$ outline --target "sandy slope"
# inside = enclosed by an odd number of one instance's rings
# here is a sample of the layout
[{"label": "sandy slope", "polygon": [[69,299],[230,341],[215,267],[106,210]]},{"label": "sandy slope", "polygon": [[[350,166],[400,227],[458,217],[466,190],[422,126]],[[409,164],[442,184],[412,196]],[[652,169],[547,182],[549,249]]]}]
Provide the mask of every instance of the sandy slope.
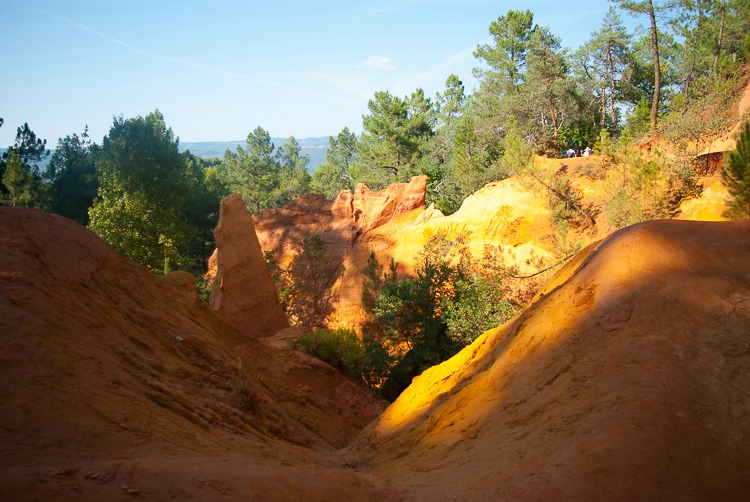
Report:
[{"label": "sandy slope", "polygon": [[621,231],[587,249],[557,275],[534,304],[513,321],[484,335],[454,358],[422,374],[383,415],[362,434],[350,451],[353,458],[367,466],[366,470],[409,491],[416,500],[508,499],[512,500],[681,499],[739,500],[750,493],[750,326],[750,220],[746,221],[717,223],[671,221],[647,222]]},{"label": "sandy slope", "polygon": [[322,480],[335,480],[334,492],[378,487],[350,471],[340,472],[341,460],[319,453],[344,446],[383,409],[379,403],[329,366],[294,351],[274,349],[230,327],[196,298],[193,279],[186,273],[160,277],[117,255],[95,235],[71,221],[36,210],[4,207],[0,209],[0,337],[0,450],[0,494],[14,500],[65,497],[99,499],[137,489],[139,497],[166,498],[174,494],[195,495],[203,501],[212,494],[247,492],[263,500],[288,497],[290,493],[320,493]]}]

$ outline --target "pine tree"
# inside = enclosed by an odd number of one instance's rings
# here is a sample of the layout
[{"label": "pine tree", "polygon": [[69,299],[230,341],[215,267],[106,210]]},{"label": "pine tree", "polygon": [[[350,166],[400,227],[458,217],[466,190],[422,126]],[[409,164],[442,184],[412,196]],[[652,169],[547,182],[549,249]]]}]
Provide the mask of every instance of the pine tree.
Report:
[{"label": "pine tree", "polygon": [[730,153],[729,159],[727,164],[722,171],[722,182],[728,189],[730,197],[727,202],[728,207],[723,216],[737,219],[746,217],[750,218],[750,122],[747,122],[744,127],[737,142],[737,146],[736,150]]},{"label": "pine tree", "polygon": [[7,189],[7,194],[3,199],[4,202],[12,206],[27,206],[33,198],[32,188],[33,182],[33,176],[25,170],[19,154],[15,152],[11,152],[7,162],[7,166],[2,176],[2,184]]}]

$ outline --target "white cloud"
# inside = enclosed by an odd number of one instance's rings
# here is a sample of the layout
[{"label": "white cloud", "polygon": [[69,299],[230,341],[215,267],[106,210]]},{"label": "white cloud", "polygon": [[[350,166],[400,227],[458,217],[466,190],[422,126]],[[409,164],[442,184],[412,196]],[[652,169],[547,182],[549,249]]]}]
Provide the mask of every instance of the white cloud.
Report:
[{"label": "white cloud", "polygon": [[360,69],[365,68],[387,70],[392,70],[397,69],[391,58],[386,56],[371,56],[362,62],[358,64],[355,68]]}]

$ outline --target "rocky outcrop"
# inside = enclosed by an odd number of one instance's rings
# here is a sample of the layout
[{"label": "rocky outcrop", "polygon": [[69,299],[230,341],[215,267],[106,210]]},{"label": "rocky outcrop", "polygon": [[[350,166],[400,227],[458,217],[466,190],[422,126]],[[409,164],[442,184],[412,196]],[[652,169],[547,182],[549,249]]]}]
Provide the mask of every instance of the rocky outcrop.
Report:
[{"label": "rocky outcrop", "polygon": [[427,175],[414,176],[409,183],[395,183],[380,191],[374,192],[362,183],[356,185],[353,200],[353,216],[360,233],[364,234],[372,229],[383,225],[389,221],[413,210],[424,207],[426,191]]},{"label": "rocky outcrop", "polygon": [[[88,230],[67,219],[26,208],[0,207],[0,362],[0,429],[0,486],[16,500],[112,500],[120,498],[214,500],[254,497],[265,500],[315,499],[398,500],[642,500],[646,499],[743,500],[750,491],[750,334],[750,222],[655,221],[629,227],[581,251],[549,282],[524,314],[483,335],[455,357],[426,371],[374,422],[381,405],[330,366],[299,353],[271,346],[237,331],[196,297],[190,276],[176,272],[161,278],[118,254]],[[502,228],[487,227],[488,235],[503,235]],[[396,233],[396,220],[380,227]],[[402,217],[413,223],[419,216],[413,212]]]},{"label": "rocky outcrop", "polygon": [[[375,252],[382,264],[387,265],[392,258],[398,263],[399,273],[411,274],[413,260],[428,238],[438,232],[468,232],[471,251],[477,256],[481,255],[486,245],[505,245],[509,265],[516,265],[523,271],[537,271],[528,263],[550,255],[543,243],[549,239],[550,225],[546,200],[538,194],[512,179],[490,184],[467,199],[459,211],[447,217],[432,206],[425,209],[426,176],[416,176],[408,183],[398,183],[376,193],[359,184],[354,194],[345,190],[332,202],[319,195],[305,195],[279,208],[262,211],[252,216],[262,250],[272,253],[280,268],[287,269],[301,251],[304,240],[313,235],[319,235],[325,243],[335,272],[330,281],[333,301],[333,311],[327,322],[333,326],[358,326],[366,318],[361,306],[362,274],[370,252]],[[213,259],[209,267],[215,267]]]},{"label": "rocky outcrop", "polygon": [[217,312],[240,330],[250,336],[261,337],[271,336],[288,325],[277,296],[276,288],[265,262],[262,250],[255,231],[252,217],[245,207],[240,195],[235,194],[221,201],[219,223],[214,232],[217,245],[216,261],[217,271],[213,283],[209,303],[212,309]]},{"label": "rocky outcrop", "polygon": [[334,295],[337,299],[331,321],[333,326],[359,326],[368,318],[361,304],[363,273],[370,252],[374,252],[384,268],[393,260],[397,263],[399,274],[406,275],[413,273],[414,258],[431,236],[441,232],[453,235],[464,231],[468,236],[469,247],[475,256],[481,256],[486,246],[503,246],[503,256],[509,266],[517,266],[521,272],[533,273],[537,270],[528,264],[534,260],[551,256],[545,245],[551,228],[547,203],[543,197],[514,180],[509,179],[486,186],[466,199],[460,209],[452,215],[445,216],[438,210],[432,207],[417,206],[378,226],[361,236],[343,261],[343,272],[333,287]]},{"label": "rocky outcrop", "polygon": [[279,208],[261,211],[253,216],[254,225],[261,246],[264,251],[273,253],[274,257],[282,268],[287,268],[292,259],[301,252],[304,241],[313,235],[317,235],[326,243],[328,255],[336,264],[340,264],[346,254],[351,248],[359,234],[352,215],[352,197],[350,191],[342,191],[334,201],[327,200],[323,195],[304,195]]},{"label": "rocky outcrop", "polygon": [[347,254],[362,235],[416,209],[424,209],[427,176],[416,176],[408,183],[398,183],[376,193],[363,184],[358,184],[353,195],[349,190],[342,190],[334,201],[329,201],[322,195],[304,195],[279,208],[261,211],[253,216],[256,231],[263,250],[272,252],[280,265],[285,268],[301,251],[304,240],[316,234],[326,243],[329,256],[339,266]]},{"label": "rocky outcrop", "polygon": [[723,185],[718,175],[711,182],[707,182],[705,187],[700,196],[696,198],[686,200],[680,205],[678,219],[708,221],[724,221],[728,219],[722,213],[729,208],[726,203],[729,195],[727,187]]}]

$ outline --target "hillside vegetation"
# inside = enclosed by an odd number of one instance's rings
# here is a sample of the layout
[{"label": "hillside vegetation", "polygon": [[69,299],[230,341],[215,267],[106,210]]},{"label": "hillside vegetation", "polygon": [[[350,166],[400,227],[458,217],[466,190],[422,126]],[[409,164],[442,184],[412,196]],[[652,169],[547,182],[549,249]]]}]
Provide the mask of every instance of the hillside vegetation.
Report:
[{"label": "hillside vegetation", "polygon": [[[249,132],[245,144],[224,150],[222,158],[204,159],[180,150],[176,136],[158,110],[145,117],[115,118],[108,134],[98,144],[84,131],[60,140],[51,157],[45,140],[38,138],[28,124],[23,124],[0,162],[0,194],[4,204],[38,207],[71,218],[93,229],[123,254],[156,271],[178,269],[203,272],[213,245],[211,231],[217,222],[218,200],[234,192],[240,193],[251,212],[278,207],[305,193],[323,193],[331,200],[342,190],[353,190],[358,182],[376,191],[419,174],[428,176],[427,200],[447,215],[457,210],[465,198],[484,186],[528,168],[531,153],[561,158],[568,150],[580,153],[588,147],[610,156],[628,156],[629,146],[664,137],[672,148],[654,149],[649,161],[630,160],[637,172],[615,196],[611,210],[626,224],[641,213],[647,218],[673,213],[682,199],[696,195],[702,189],[694,181],[693,160],[710,143],[726,132],[738,118],[733,106],[744,86],[750,10],[744,1],[715,2],[614,2],[587,42],[574,51],[564,48],[549,28],[536,24],[532,11],[510,11],[489,22],[490,41],[475,48],[477,89],[469,95],[458,75],[446,76],[445,91],[428,97],[420,87],[403,97],[381,89],[369,101],[358,138],[348,127],[329,139],[326,159],[311,177],[308,156],[293,136],[278,147],[260,125]],[[646,27],[640,32],[629,32],[622,23],[622,16],[637,16]],[[562,220],[579,211],[568,197],[557,211]],[[558,192],[565,190],[563,179],[540,179]],[[627,200],[636,192],[644,198],[639,207],[630,207]],[[654,191],[658,178],[668,185]]]}]

